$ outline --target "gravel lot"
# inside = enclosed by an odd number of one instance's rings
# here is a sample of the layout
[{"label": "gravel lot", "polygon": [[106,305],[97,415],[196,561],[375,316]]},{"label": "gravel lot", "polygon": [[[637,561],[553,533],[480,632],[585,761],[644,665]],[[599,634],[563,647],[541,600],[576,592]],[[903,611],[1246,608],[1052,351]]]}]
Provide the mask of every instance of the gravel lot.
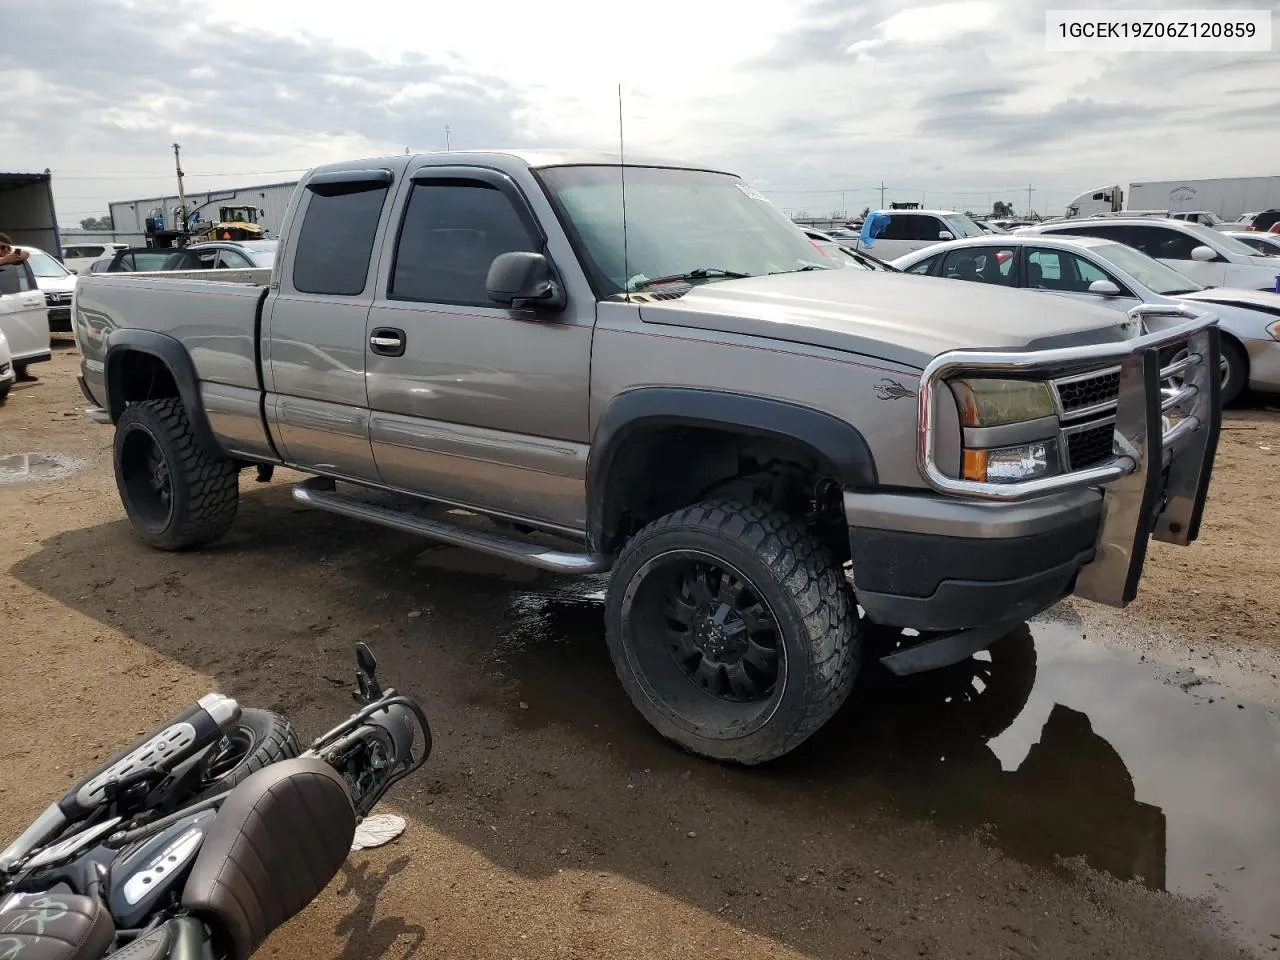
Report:
[{"label": "gravel lot", "polygon": [[[1011,673],[974,712],[927,684],[895,686],[869,669],[852,706],[797,754],[766,770],[731,770],[682,755],[654,737],[627,705],[604,652],[596,584],[570,584],[295,506],[286,471],[265,486],[242,474],[241,513],[231,536],[206,551],[174,555],[144,549],[125,523],[110,469],[110,432],[82,418],[73,351],[64,348],[0,410],[0,454],[60,454],[29,463],[53,476],[0,486],[0,629],[5,655],[0,720],[0,836],[13,836],[78,773],[215,686],[248,704],[282,709],[309,736],[348,715],[352,644],[370,641],[388,682],[423,697],[438,737],[432,763],[390,799],[410,825],[397,844],[354,855],[323,897],[271,940],[262,953],[283,957],[559,958],[1030,957],[1222,958],[1273,952],[1280,942],[1277,846],[1274,767],[1277,627],[1280,623],[1279,521],[1273,508],[1280,418],[1261,409],[1229,416],[1202,542],[1185,551],[1155,545],[1139,602],[1121,615],[1070,604],[1005,643]],[[1130,743],[1088,689],[1105,673],[1151,695],[1148,717],[1169,709],[1168,729],[1204,730],[1243,806],[1220,816],[1252,824],[1237,870],[1230,834],[1178,806],[1193,789],[1144,772],[1142,739]],[[1222,735],[1259,749],[1234,761]],[[1012,718],[1044,708],[1026,733]],[[1162,891],[1165,886],[1212,899],[1197,902]]]}]

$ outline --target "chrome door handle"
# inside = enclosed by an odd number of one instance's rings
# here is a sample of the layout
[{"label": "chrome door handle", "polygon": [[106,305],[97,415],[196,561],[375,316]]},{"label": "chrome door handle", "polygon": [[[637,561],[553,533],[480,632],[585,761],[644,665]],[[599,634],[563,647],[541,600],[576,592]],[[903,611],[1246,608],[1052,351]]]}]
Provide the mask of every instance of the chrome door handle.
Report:
[{"label": "chrome door handle", "polygon": [[373,352],[382,356],[397,357],[402,356],[405,352],[407,339],[404,331],[397,328],[381,327],[373,330],[369,338],[369,343]]}]

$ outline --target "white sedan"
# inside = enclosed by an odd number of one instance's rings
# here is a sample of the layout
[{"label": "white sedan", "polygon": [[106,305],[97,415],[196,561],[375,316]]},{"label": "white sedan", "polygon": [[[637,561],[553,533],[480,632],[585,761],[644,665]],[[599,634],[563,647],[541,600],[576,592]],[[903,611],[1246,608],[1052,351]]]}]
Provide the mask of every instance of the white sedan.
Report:
[{"label": "white sedan", "polygon": [[1224,362],[1222,397],[1224,404],[1237,397],[1247,386],[1261,391],[1280,392],[1280,294],[1227,288],[1207,288],[1129,246],[1093,237],[1019,234],[944,242],[897,259],[891,264],[907,273],[964,280],[1021,288],[1041,294],[1066,296],[1128,310],[1140,304],[1182,306],[1217,315],[1222,332],[1221,351]]},{"label": "white sedan", "polygon": [[1257,232],[1233,231],[1224,231],[1224,235],[1231,237],[1246,245],[1251,247],[1258,253],[1269,256],[1280,256],[1280,235],[1268,232]]},{"label": "white sedan", "polygon": [[1135,217],[1129,218],[1098,217],[1089,219],[1069,220],[1022,229],[1019,233],[1093,236],[1134,247],[1202,285],[1274,291],[1280,269],[1274,260],[1219,231],[1194,223],[1169,219]]}]

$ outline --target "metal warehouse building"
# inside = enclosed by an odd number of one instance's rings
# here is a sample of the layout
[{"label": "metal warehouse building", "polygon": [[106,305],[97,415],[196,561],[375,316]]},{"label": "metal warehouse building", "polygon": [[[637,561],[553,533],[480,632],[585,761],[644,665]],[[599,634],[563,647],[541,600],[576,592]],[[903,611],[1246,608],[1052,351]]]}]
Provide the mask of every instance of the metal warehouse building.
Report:
[{"label": "metal warehouse building", "polygon": [[[278,237],[288,202],[298,181],[292,181],[223,190],[199,191],[186,191],[187,210],[191,213],[199,212],[205,220],[216,220],[219,205],[250,204],[259,207],[263,212],[261,221],[271,237]],[[173,212],[179,207],[179,197],[175,195],[114,202],[108,206],[113,225],[113,234],[116,240],[140,246],[145,243],[145,221],[157,211],[162,211],[167,228],[177,223]]]}]

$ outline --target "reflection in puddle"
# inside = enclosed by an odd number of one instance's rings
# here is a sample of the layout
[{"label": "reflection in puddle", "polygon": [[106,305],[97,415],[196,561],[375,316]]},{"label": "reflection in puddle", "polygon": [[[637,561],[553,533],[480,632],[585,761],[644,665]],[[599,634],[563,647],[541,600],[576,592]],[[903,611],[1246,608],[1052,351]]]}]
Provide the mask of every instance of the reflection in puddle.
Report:
[{"label": "reflection in puddle", "polygon": [[[764,768],[733,773],[734,788],[761,802],[814,807],[851,818],[885,805],[899,814],[966,831],[980,829],[997,847],[1024,861],[1049,865],[1074,856],[1121,879],[1217,900],[1252,941],[1271,934],[1280,897],[1280,722],[1267,707],[1226,696],[1224,688],[1191,687],[1157,677],[1156,668],[1084,639],[1070,623],[1039,621],[1011,633],[989,652],[944,671],[898,679],[873,663],[865,666],[846,708],[800,750]],[[637,716],[617,683],[603,639],[603,583],[515,594],[494,667],[519,685],[508,706],[522,728],[558,724],[626,753],[643,766],[687,768],[687,755],[662,743]]]}]

